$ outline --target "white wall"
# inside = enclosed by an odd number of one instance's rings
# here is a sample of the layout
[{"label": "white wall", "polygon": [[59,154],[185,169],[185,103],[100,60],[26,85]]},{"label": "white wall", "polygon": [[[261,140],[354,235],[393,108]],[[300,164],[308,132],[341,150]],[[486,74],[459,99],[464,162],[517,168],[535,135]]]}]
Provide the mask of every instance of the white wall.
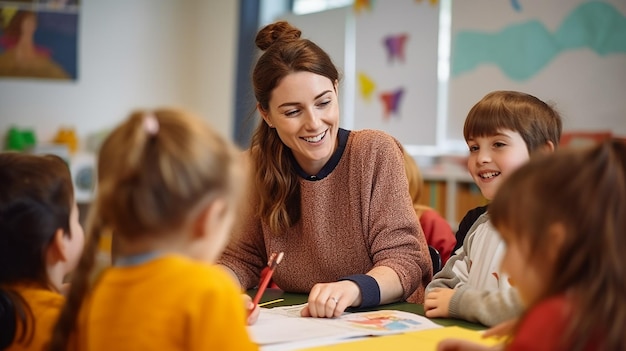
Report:
[{"label": "white wall", "polygon": [[[239,0],[193,0],[196,4],[196,22],[190,25],[195,27],[195,36],[194,41],[196,45],[194,68],[191,79],[194,79],[194,87],[191,93],[191,106],[208,118],[211,124],[225,135],[232,139],[235,116],[235,102],[238,34]],[[177,3],[184,1],[173,1]]]},{"label": "white wall", "polygon": [[123,119],[132,109],[165,106],[181,106],[192,110],[205,117],[212,125],[226,136],[231,137],[233,126],[238,8],[238,1],[172,0],[82,0],[79,22],[79,76],[76,82],[61,82],[38,80],[0,79],[0,133],[4,145],[4,135],[10,126],[35,128],[39,141],[49,141],[60,126],[73,126],[81,139],[92,133],[112,127]]}]

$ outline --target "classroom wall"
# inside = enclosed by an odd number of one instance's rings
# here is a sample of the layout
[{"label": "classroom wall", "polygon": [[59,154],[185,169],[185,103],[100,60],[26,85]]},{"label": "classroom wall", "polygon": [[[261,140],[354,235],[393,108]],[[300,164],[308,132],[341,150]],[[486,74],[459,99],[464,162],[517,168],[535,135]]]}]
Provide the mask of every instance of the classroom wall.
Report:
[{"label": "classroom wall", "polygon": [[452,1],[450,96],[447,136],[452,139],[461,137],[464,120],[472,106],[486,94],[494,90],[517,90],[529,93],[552,104],[562,115],[564,132],[598,132],[609,131],[618,136],[626,136],[626,37],[626,0],[577,0],[521,1],[516,4],[504,1],[474,0],[473,1]]},{"label": "classroom wall", "polygon": [[22,79],[0,79],[0,136],[4,136],[10,126],[31,127],[35,129],[40,141],[50,140],[60,126],[73,126],[83,141],[89,135],[114,126],[134,108],[171,105],[189,108],[205,117],[217,130],[230,138],[232,131],[238,9],[239,1],[171,0],[82,0],[79,21],[79,69],[77,82],[68,82]]},{"label": "classroom wall", "polygon": [[[287,17],[303,29],[303,35],[320,42],[332,57],[345,57],[341,44],[355,34],[345,30],[346,24],[354,20],[357,41],[355,56],[347,58],[356,62],[355,73],[344,75],[343,85],[352,80],[355,87],[355,123],[347,127],[382,129],[397,137],[412,155],[425,156],[449,153],[462,155],[468,152],[462,133],[463,123],[471,107],[487,93],[494,90],[518,90],[532,94],[554,105],[563,117],[564,133],[610,131],[617,136],[626,137],[626,101],[623,97],[626,86],[626,0],[564,0],[513,2],[486,0],[461,1],[443,0],[436,2],[389,0],[356,5],[345,8],[349,16],[342,22],[334,20],[339,9],[313,14]],[[403,32],[409,34],[405,44],[407,64],[385,59],[380,37]],[[366,93],[368,89],[378,92],[382,90],[392,91],[397,86],[405,87],[403,97],[399,98],[399,113],[391,114],[389,118],[380,117],[381,101],[377,95],[368,102]],[[408,91],[417,91],[418,98],[408,98]],[[366,72],[369,79],[362,79],[360,72]],[[324,22],[324,26],[310,24]],[[341,108],[351,105],[345,102]],[[434,39],[440,40],[438,47]]]}]

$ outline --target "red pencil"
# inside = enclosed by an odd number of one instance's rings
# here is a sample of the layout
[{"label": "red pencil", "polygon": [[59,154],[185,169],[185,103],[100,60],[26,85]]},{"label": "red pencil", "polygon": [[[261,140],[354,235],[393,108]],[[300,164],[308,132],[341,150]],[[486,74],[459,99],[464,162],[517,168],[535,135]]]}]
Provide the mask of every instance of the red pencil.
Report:
[{"label": "red pencil", "polygon": [[256,308],[263,294],[266,289],[269,282],[277,265],[281,262],[284,255],[284,251],[279,253],[272,253],[269,259],[268,264],[269,270],[268,272],[262,281],[256,294],[254,298],[253,303]]}]

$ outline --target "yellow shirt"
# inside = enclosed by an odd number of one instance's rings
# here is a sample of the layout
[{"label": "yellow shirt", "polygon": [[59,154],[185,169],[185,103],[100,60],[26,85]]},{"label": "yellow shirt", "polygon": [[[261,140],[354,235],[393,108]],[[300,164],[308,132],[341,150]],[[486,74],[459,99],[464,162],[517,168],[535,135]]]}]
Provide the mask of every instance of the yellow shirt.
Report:
[{"label": "yellow shirt", "polygon": [[[65,300],[61,294],[42,288],[30,285],[17,285],[8,287],[19,294],[26,302],[30,308],[34,321],[31,321],[27,316],[27,328],[24,340],[20,342],[19,340],[24,326],[18,321],[15,338],[13,344],[5,351],[39,350],[43,350],[45,345],[50,341],[52,331]],[[32,332],[32,339],[29,338]]]},{"label": "yellow shirt", "polygon": [[138,265],[109,268],[105,270],[82,305],[75,335],[76,348],[81,351],[116,350],[232,350],[242,351],[259,349],[250,339],[245,326],[245,312],[240,292],[230,277],[220,267],[199,263],[180,256],[168,255]]}]

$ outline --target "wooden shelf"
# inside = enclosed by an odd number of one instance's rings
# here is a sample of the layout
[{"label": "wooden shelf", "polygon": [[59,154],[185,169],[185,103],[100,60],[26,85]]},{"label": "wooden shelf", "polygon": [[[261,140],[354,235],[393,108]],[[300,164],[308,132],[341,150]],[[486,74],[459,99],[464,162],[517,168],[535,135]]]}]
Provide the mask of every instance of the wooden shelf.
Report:
[{"label": "wooden shelf", "polygon": [[422,171],[425,185],[420,198],[420,203],[431,207],[439,212],[447,220],[454,231],[456,231],[459,223],[465,214],[470,210],[476,207],[486,205],[488,201],[484,198],[469,173],[461,169],[450,169],[435,168]]}]

